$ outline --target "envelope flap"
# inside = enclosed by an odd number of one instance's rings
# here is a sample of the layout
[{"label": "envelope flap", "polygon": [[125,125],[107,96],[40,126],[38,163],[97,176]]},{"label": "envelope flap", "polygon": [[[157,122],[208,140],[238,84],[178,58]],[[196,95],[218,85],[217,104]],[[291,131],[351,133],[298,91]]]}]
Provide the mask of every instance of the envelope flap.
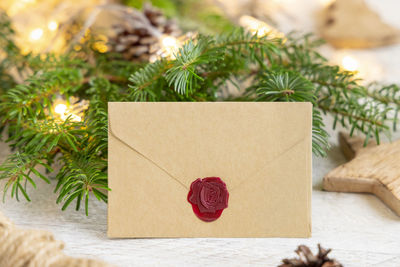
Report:
[{"label": "envelope flap", "polygon": [[109,102],[109,129],[112,134],[139,153],[170,173],[187,187],[197,178],[212,176],[219,176],[232,188],[259,170],[267,163],[300,141],[311,137],[312,107],[311,103],[276,103],[254,102],[173,102],[137,102],[133,103],[125,102]]}]

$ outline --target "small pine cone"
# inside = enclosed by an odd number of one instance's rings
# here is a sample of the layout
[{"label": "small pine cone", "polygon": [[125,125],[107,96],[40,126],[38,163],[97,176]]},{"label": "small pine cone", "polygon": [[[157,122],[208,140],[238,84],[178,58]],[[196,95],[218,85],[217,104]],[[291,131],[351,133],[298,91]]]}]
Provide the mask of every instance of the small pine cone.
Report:
[{"label": "small pine cone", "polygon": [[334,259],[330,259],[327,255],[330,253],[331,249],[327,250],[323,248],[318,244],[318,254],[314,255],[308,247],[304,245],[300,245],[295,251],[299,256],[299,258],[287,259],[283,259],[282,262],[283,263],[277,267],[344,267]]},{"label": "small pine cone", "polygon": [[120,23],[113,25],[113,28],[115,36],[111,37],[109,44],[111,52],[121,53],[126,60],[141,61],[139,62],[148,61],[151,56],[156,54],[161,47],[160,44],[160,38],[164,35],[168,35],[176,37],[182,33],[175,21],[166,18],[161,11],[146,3],[144,6],[139,17],[137,13],[127,10],[122,14]]}]

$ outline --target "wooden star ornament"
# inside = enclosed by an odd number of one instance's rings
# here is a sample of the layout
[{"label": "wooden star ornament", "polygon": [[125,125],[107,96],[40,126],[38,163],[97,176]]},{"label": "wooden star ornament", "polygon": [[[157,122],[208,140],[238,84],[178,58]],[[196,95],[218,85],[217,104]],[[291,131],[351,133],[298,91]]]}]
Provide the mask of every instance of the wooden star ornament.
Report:
[{"label": "wooden star ornament", "polygon": [[339,133],[339,143],[342,150],[346,157],[350,161],[330,171],[324,178],[323,183],[323,187],[325,191],[345,192],[372,193],[378,197],[398,215],[400,216],[400,140],[395,142],[378,145],[373,141],[370,141],[367,146],[363,147],[364,139],[359,137],[351,137],[347,134],[343,133]]}]

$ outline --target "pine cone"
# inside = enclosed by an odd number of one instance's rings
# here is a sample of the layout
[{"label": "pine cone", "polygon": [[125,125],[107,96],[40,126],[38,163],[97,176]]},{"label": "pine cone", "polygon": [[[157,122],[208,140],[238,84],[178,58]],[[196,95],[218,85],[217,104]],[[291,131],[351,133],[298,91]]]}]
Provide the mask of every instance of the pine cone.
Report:
[{"label": "pine cone", "polygon": [[277,267],[344,267],[334,259],[330,259],[327,255],[331,252],[331,249],[326,249],[322,248],[318,243],[318,254],[314,255],[308,247],[304,245],[300,245],[295,251],[299,256],[299,258],[287,259],[282,260],[283,264],[282,264]]},{"label": "pine cone", "polygon": [[121,23],[113,25],[115,36],[110,39],[110,50],[118,53],[122,53],[123,57],[128,60],[141,61],[148,61],[152,55],[155,55],[157,51],[161,48],[160,43],[160,39],[163,35],[167,35],[176,37],[180,35],[180,31],[175,21],[166,19],[166,18],[161,11],[146,3],[141,12],[134,10],[128,10],[124,11],[121,19]]}]

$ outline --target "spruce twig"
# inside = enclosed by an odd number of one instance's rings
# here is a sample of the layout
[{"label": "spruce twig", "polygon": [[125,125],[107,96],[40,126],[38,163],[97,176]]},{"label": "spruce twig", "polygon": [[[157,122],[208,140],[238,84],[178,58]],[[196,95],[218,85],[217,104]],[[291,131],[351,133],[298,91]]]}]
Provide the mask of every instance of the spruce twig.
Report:
[{"label": "spruce twig", "polygon": [[[107,203],[107,126],[107,101],[259,101],[312,102],[313,108],[312,148],[315,155],[324,156],[329,147],[328,136],[321,114],[330,114],[335,118],[333,127],[340,123],[352,132],[359,131],[368,138],[375,138],[379,143],[380,133],[389,131],[391,125],[395,130],[400,102],[400,88],[396,85],[378,85],[362,86],[353,73],[343,71],[337,66],[332,66],[316,51],[321,42],[309,35],[297,36],[291,33],[283,39],[268,36],[260,37],[246,32],[240,28],[226,34],[211,36],[199,35],[182,46],[172,58],[163,58],[153,63],[144,64],[126,61],[111,53],[101,54],[88,50],[94,57],[89,60],[78,53],[72,52],[62,55],[43,54],[22,56],[13,41],[13,29],[4,13],[0,15],[0,49],[6,57],[0,59],[0,75],[1,87],[0,108],[1,130],[7,129],[8,143],[14,151],[0,167],[0,179],[7,180],[4,193],[11,189],[11,196],[16,197],[21,194],[29,200],[29,185],[35,188],[37,178],[50,182],[55,177],[57,200],[65,210],[73,201],[77,210],[83,202],[88,214],[88,199],[92,196]],[[61,120],[52,113],[55,98],[75,96],[90,102],[82,121]],[[53,176],[51,166],[57,159],[61,168]],[[14,69],[21,73],[18,78],[11,76],[8,69]],[[37,171],[40,166],[45,169],[46,173]],[[239,83],[251,79],[251,84]],[[27,68],[31,76],[25,78]],[[238,91],[231,90],[234,84]],[[229,94],[224,94],[227,87]]]}]

